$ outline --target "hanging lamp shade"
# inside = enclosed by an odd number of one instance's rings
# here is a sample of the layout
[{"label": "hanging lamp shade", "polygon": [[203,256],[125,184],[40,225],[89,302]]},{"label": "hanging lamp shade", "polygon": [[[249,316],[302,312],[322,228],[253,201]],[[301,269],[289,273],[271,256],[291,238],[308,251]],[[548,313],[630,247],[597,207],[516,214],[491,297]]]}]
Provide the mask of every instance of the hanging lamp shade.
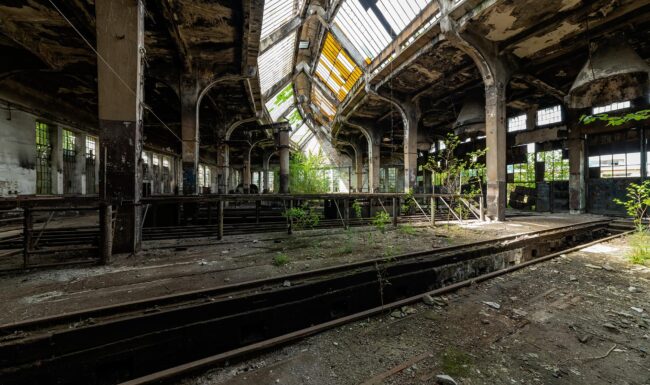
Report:
[{"label": "hanging lamp shade", "polygon": [[485,109],[485,103],[483,93],[477,90],[465,97],[464,103],[453,127],[456,135],[461,136],[476,136],[481,133],[485,133],[485,120],[486,116]]},{"label": "hanging lamp shade", "polygon": [[576,78],[567,96],[567,101],[570,108],[586,108],[600,105],[604,105],[624,100],[629,100],[644,96],[648,93],[650,67],[634,50],[627,42],[623,34],[617,34],[607,38],[600,42],[593,53]]}]

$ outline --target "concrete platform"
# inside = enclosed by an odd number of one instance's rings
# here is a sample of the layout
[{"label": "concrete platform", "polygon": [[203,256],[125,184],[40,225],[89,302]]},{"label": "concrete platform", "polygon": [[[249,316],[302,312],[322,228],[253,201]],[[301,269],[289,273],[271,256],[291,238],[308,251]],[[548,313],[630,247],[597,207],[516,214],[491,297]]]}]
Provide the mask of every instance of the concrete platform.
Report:
[{"label": "concrete platform", "polygon": [[[207,238],[172,241],[158,241],[144,245],[146,250],[134,256],[120,254],[110,266],[102,266],[35,271],[21,274],[3,276],[0,280],[0,320],[2,324],[96,307],[275,276],[367,259],[432,249],[573,224],[604,218],[591,215],[573,216],[566,214],[516,216],[503,223],[468,222],[461,226],[439,225],[433,230],[424,224],[388,228],[384,234],[372,227],[364,228],[300,231],[291,236],[278,233],[229,237],[221,241]],[[274,266],[274,256],[284,254],[290,262],[282,266]]]}]

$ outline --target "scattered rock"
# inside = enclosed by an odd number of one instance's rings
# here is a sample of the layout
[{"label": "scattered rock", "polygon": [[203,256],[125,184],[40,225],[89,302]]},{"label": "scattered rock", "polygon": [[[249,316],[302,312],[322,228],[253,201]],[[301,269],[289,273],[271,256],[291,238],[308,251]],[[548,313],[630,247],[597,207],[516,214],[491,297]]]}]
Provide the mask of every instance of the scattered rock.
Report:
[{"label": "scattered rock", "polygon": [[226,277],[225,279],[224,277],[224,282],[230,282],[231,280],[231,279]]},{"label": "scattered rock", "polygon": [[339,343],[334,341],[333,344],[335,346],[339,346]]},{"label": "scattered rock", "polygon": [[285,280],[282,285],[284,287],[291,287],[291,282],[289,280]]},{"label": "scattered rock", "polygon": [[598,265],[589,264],[585,264],[585,266],[592,269],[601,270],[603,269],[603,267]]},{"label": "scattered rock", "polygon": [[401,308],[402,313],[403,313],[406,315],[414,314],[417,313],[417,309],[413,307],[407,306],[405,306]]},{"label": "scattered rock", "polygon": [[631,309],[638,313],[643,313],[644,311],[644,309],[636,307],[631,307]]},{"label": "scattered rock", "polygon": [[608,271],[612,272],[610,271],[615,271],[615,269],[608,264],[605,264],[601,267],[605,270]]},{"label": "scattered rock", "polygon": [[570,275],[569,280],[572,281],[577,281],[577,277],[574,275]]},{"label": "scattered rock", "polygon": [[513,309],[513,313],[518,316],[523,317],[525,317],[529,314],[525,311],[520,309]]},{"label": "scattered rock", "polygon": [[393,310],[395,311],[391,312],[390,316],[394,318],[403,318],[404,316],[404,314],[400,311],[402,310]]},{"label": "scattered rock", "polygon": [[483,301],[482,302],[482,303],[492,308],[497,310],[501,308],[501,305],[495,302]]},{"label": "scattered rock", "polygon": [[424,294],[422,298],[424,303],[430,306],[441,306],[439,307],[447,306],[447,303],[445,299],[441,297],[432,297],[432,296],[428,294]]},{"label": "scattered rock", "polygon": [[584,335],[578,337],[578,340],[582,343],[586,343],[590,340],[592,336],[588,334],[584,334]]},{"label": "scattered rock", "polygon": [[486,319],[481,319],[481,323],[486,325],[490,324],[490,321]]},{"label": "scattered rock", "polygon": [[607,330],[611,332],[618,333],[619,331],[619,330],[616,326],[611,323],[606,323],[602,325],[604,326],[603,327],[607,329]]},{"label": "scattered rock", "polygon": [[252,241],[252,243],[256,243],[259,241],[255,239],[255,240]]},{"label": "scattered rock", "polygon": [[437,375],[436,378],[436,382],[437,384],[446,385],[458,385],[456,381],[451,377],[447,375]]},{"label": "scattered rock", "polygon": [[229,253],[229,250],[225,250],[221,251],[222,254],[226,254]]},{"label": "scattered rock", "polygon": [[640,291],[639,289],[633,286],[629,286],[631,287],[628,287],[628,292],[633,293],[639,293]]}]

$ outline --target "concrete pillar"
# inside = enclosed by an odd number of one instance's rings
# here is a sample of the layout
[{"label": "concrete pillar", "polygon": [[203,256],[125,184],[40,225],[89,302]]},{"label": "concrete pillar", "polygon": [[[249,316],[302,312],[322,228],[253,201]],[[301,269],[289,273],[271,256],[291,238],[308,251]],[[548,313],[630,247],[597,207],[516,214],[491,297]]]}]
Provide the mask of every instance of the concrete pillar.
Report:
[{"label": "concrete pillar", "polygon": [[268,191],[269,189],[269,178],[270,166],[269,166],[271,155],[272,157],[273,152],[269,152],[265,151],[263,154],[263,186],[261,191]]},{"label": "concrete pillar", "polygon": [[250,191],[251,179],[252,176],[250,164],[250,156],[249,159],[244,161],[243,168],[243,176],[242,181],[243,185],[244,193],[249,193]]},{"label": "concrete pillar", "polygon": [[417,106],[412,103],[404,103],[403,105],[406,115],[406,122],[404,142],[403,148],[404,152],[404,192],[408,192],[411,189],[416,190],[417,186],[417,177],[418,167],[417,160],[418,156],[417,151],[418,127],[419,116]]},{"label": "concrete pillar", "polygon": [[142,1],[126,0],[95,0],[97,40],[97,50],[108,64],[98,60],[98,102],[102,172],[100,187],[101,198],[106,201],[115,201],[121,205],[115,208],[117,212],[112,250],[116,252],[137,252],[141,247],[141,209],[139,205],[141,194],[141,167],[139,163],[142,146],[143,59],[144,47],[144,6]]},{"label": "concrete pillar", "polygon": [[289,168],[290,152],[290,145],[289,147],[290,139],[290,127],[280,129],[278,134],[279,136],[279,142],[280,172],[280,184],[279,193],[284,194],[289,193],[289,178],[290,172]]},{"label": "concrete pillar", "polygon": [[197,183],[199,152],[199,141],[197,105],[198,97],[198,82],[196,78],[190,75],[183,75],[180,82],[181,104],[181,122],[182,144],[182,159],[183,195],[195,195],[199,193]]},{"label": "concrete pillar", "polygon": [[581,214],[585,212],[586,208],[586,200],[585,179],[586,175],[585,160],[585,142],[584,137],[580,132],[579,128],[573,127],[569,135],[568,145],[569,147],[569,202],[571,214]]},{"label": "concrete pillar", "polygon": [[381,148],[380,141],[373,138],[369,153],[369,189],[371,193],[376,193],[380,191],[380,166]]},{"label": "concrete pillar", "polygon": [[362,192],[363,188],[363,154],[360,147],[355,145],[355,166],[356,188],[356,192]]},{"label": "concrete pillar", "polygon": [[224,143],[220,143],[217,147],[217,167],[218,193],[227,194],[229,190],[229,146]]},{"label": "concrete pillar", "polygon": [[486,85],[486,145],[487,149],[486,160],[487,184],[487,211],[488,215],[491,219],[501,221],[505,220],[506,198],[506,135],[507,131],[506,122],[506,84],[504,79],[497,79],[492,85]]}]

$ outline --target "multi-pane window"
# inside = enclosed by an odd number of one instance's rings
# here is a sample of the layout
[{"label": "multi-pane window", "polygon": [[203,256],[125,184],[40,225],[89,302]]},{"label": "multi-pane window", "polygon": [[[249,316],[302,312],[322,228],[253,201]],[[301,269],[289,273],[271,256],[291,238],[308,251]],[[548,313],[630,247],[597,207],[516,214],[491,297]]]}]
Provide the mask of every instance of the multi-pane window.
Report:
[{"label": "multi-pane window", "polygon": [[96,158],[97,138],[90,136],[86,136],[85,150],[86,166],[85,170],[86,178],[86,194],[93,194],[97,193],[96,184]]},{"label": "multi-pane window", "polygon": [[205,188],[210,188],[211,186],[211,170],[209,166],[199,165],[198,174],[198,186],[201,191]]},{"label": "multi-pane window", "polygon": [[593,114],[598,114],[625,109],[630,108],[631,106],[631,102],[629,101],[625,101],[621,102],[616,102],[608,105],[596,107],[593,108]]},{"label": "multi-pane window", "polygon": [[562,122],[563,119],[561,105],[557,105],[555,106],[540,110],[537,113],[537,126],[542,126]]},{"label": "multi-pane window", "polygon": [[600,168],[600,178],[626,178],[641,177],[641,153],[637,152],[635,153],[609,154],[608,155],[592,156],[589,157],[589,168]]},{"label": "multi-pane window", "polygon": [[200,189],[204,187],[205,185],[205,168],[203,165],[199,165],[198,170],[198,186]]},{"label": "multi-pane window", "polygon": [[537,162],[544,162],[545,166],[545,170],[544,181],[548,182],[569,180],[569,163],[568,159],[564,159],[562,150],[552,150],[554,151],[538,152],[537,155]]},{"label": "multi-pane window", "polygon": [[64,193],[69,194],[74,193],[78,193],[77,185],[76,183],[77,179],[75,175],[76,169],[76,136],[73,132],[64,129],[62,131],[63,169],[63,173]]},{"label": "multi-pane window", "polygon": [[512,132],[524,130],[526,129],[527,119],[527,114],[523,114],[518,116],[512,117],[508,119],[508,132]]},{"label": "multi-pane window", "polygon": [[293,32],[258,57],[258,67],[259,71],[261,92],[265,93],[277,83],[292,73],[295,46],[296,34],[297,33]]},{"label": "multi-pane window", "polygon": [[326,37],[322,52],[316,70],[316,74],[336,96],[342,102],[346,96],[362,74],[362,71],[343,49],[340,43],[334,37],[330,32]]},{"label": "multi-pane window", "polygon": [[72,152],[76,151],[75,145],[76,143],[76,135],[72,132],[64,129],[63,132],[63,146],[64,154],[65,156],[65,151],[69,151]]},{"label": "multi-pane window", "polygon": [[383,168],[380,171],[380,178],[384,193],[385,192],[395,192],[397,188],[397,168],[393,167]]},{"label": "multi-pane window", "polygon": [[85,153],[87,158],[96,158],[96,154],[97,140],[95,137],[90,136],[86,136],[86,138]]},{"label": "multi-pane window", "polygon": [[50,135],[50,128],[46,123],[36,122],[36,150],[37,154],[36,159],[36,174],[37,178],[36,189],[37,194],[52,194],[51,154],[52,150]]}]

